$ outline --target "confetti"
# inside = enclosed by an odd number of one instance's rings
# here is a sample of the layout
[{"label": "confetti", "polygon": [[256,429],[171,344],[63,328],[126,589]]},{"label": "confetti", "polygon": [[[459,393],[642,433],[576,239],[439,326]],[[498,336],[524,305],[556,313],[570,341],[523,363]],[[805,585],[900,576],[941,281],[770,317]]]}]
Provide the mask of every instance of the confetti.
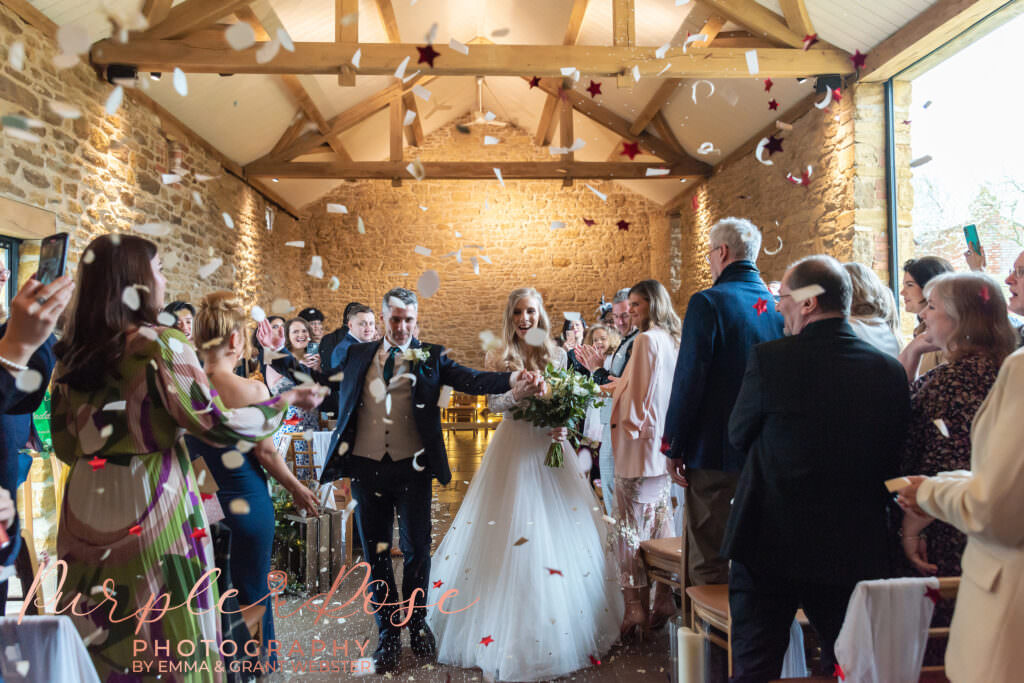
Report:
[{"label": "confetti", "polygon": [[598,191],[590,184],[586,184],[586,187],[589,189],[598,197],[603,201],[607,201],[607,195]]},{"label": "confetti", "polygon": [[452,387],[448,385],[443,385],[439,394],[437,405],[439,407],[445,408],[449,405],[453,391]]},{"label": "confetti", "polygon": [[167,185],[178,183],[182,180],[182,176],[178,174],[174,173],[170,173],[166,174],[161,174],[161,180],[162,184]]},{"label": "confetti", "polygon": [[832,101],[833,95],[833,90],[830,86],[826,86],[826,91],[825,96],[820,102],[816,102],[814,106],[819,110],[824,109],[830,105]]},{"label": "confetti", "polygon": [[126,410],[126,402],[127,401],[123,400],[106,403],[102,408],[102,411],[122,411]]},{"label": "confetti", "polygon": [[199,527],[194,527],[192,533],[190,534],[191,538],[198,540],[207,536],[206,529]]},{"label": "confetti", "polygon": [[88,32],[83,26],[76,24],[67,24],[60,26],[57,30],[57,41],[61,52],[67,55],[79,55],[87,53],[91,46],[91,42]]},{"label": "confetti", "polygon": [[250,513],[251,508],[249,502],[242,498],[236,498],[231,500],[228,507],[231,513],[237,515],[246,515]]},{"label": "confetti", "polygon": [[925,155],[913,160],[909,163],[909,168],[916,168],[926,164],[933,160],[933,157],[930,155]]},{"label": "confetti", "polygon": [[668,175],[672,170],[665,168],[646,168],[645,171],[645,176],[647,177]]},{"label": "confetti", "polygon": [[657,59],[663,59],[668,50],[671,46],[671,42],[667,42],[662,45],[655,51],[655,55]]},{"label": "confetti", "polygon": [[708,80],[702,79],[693,83],[691,90],[691,96],[694,104],[697,104],[697,94],[698,86],[702,83],[707,84],[709,88],[708,96],[709,98],[713,95],[715,91],[715,87],[713,83]]},{"label": "confetti", "polygon": [[311,256],[311,264],[307,274],[313,277],[320,279],[324,277],[322,257],[317,255]]},{"label": "confetti", "polygon": [[542,346],[548,338],[548,332],[538,327],[532,327],[524,336],[524,341],[531,346]]},{"label": "confetti", "polygon": [[285,243],[285,246],[292,247],[301,248],[305,248],[305,242],[300,240],[301,241],[290,241]]},{"label": "confetti", "polygon": [[141,525],[136,524],[129,529],[129,533],[136,536],[141,536],[142,532],[142,528]]},{"label": "confetti", "polygon": [[290,52],[295,52],[295,47],[293,41],[287,32],[284,28],[277,28],[276,37],[284,49]]},{"label": "confetti", "polygon": [[454,50],[464,55],[469,56],[469,47],[453,38],[449,42],[449,47]]},{"label": "confetti", "polygon": [[552,221],[550,225],[550,229],[554,230],[566,228],[566,223],[562,221]]},{"label": "confetti", "polygon": [[561,570],[554,569],[545,567],[549,574],[549,576],[553,575],[564,576]]},{"label": "confetti", "polygon": [[131,310],[135,311],[139,309],[141,305],[140,297],[135,285],[131,285],[123,289],[121,299],[122,303]]},{"label": "confetti", "polygon": [[949,438],[950,434],[949,430],[943,419],[938,418],[933,420],[933,423],[944,438]]},{"label": "confetti", "polygon": [[419,54],[417,64],[422,63],[426,63],[433,69],[435,59],[441,55],[435,50],[431,44],[425,46],[416,48]]},{"label": "confetti", "polygon": [[400,79],[404,77],[406,68],[410,59],[411,58],[407,56],[399,65],[394,73],[394,77]]},{"label": "confetti", "polygon": [[421,181],[426,176],[424,167],[422,161],[415,159],[407,165],[406,169],[417,181]]},{"label": "confetti", "polygon": [[347,208],[345,205],[334,203],[328,203],[326,208],[328,213],[335,214],[347,214],[348,212]]},{"label": "confetti", "polygon": [[417,112],[411,109],[406,111],[403,123],[403,126],[409,126],[413,123],[416,118]]},{"label": "confetti", "polygon": [[520,537],[520,538],[516,540],[513,544],[514,548],[522,545],[528,542],[528,539],[524,537]]},{"label": "confetti", "polygon": [[361,235],[366,233],[365,225],[363,220],[361,216],[357,216],[357,230]]},{"label": "confetti", "polygon": [[24,67],[24,62],[26,54],[24,42],[20,41],[16,41],[8,50],[8,64],[16,71],[22,71]]},{"label": "confetti", "polygon": [[623,219],[616,223],[618,230],[623,231],[628,231],[629,229],[630,223]]},{"label": "confetti", "polygon": [[498,180],[502,186],[503,187],[505,186],[503,178],[501,172],[499,168],[495,167],[493,170]]},{"label": "confetti", "polygon": [[504,27],[492,31],[491,36],[494,37],[503,37],[509,34],[511,29]]},{"label": "confetti", "polygon": [[417,461],[418,456],[422,454],[426,450],[421,448],[420,450],[413,454],[412,460],[411,464],[413,469],[418,472],[422,472],[426,469],[425,466],[419,464]]},{"label": "confetti", "polygon": [[192,190],[191,193],[193,199],[200,208],[204,208],[204,202],[201,196],[197,190]]},{"label": "confetti", "polygon": [[[353,54],[351,61],[352,65],[358,69],[360,64],[361,58],[361,47]],[[408,62],[408,57],[403,63],[403,72],[404,70],[404,65]]]},{"label": "confetti", "polygon": [[496,145],[501,142],[499,138],[493,136],[485,135],[483,142],[484,145]]},{"label": "confetti", "polygon": [[759,297],[753,307],[759,316],[766,312],[768,307],[768,303],[766,299],[765,299]]},{"label": "confetti", "polygon": [[225,224],[229,229],[234,229],[235,225],[232,218],[227,212],[223,212],[222,217]]},{"label": "confetti", "polygon": [[582,219],[584,223],[587,227],[591,227],[596,224],[596,221],[592,219],[584,217]]},{"label": "confetti", "polygon": [[340,280],[336,276],[332,276],[328,283],[328,287],[331,291],[335,291],[340,288]]},{"label": "confetti", "polygon": [[188,95],[188,88],[186,76],[184,72],[180,68],[176,67],[173,72],[173,86],[176,92],[183,97]]},{"label": "confetti", "polygon": [[161,312],[157,317],[157,323],[163,326],[170,327],[174,325],[178,321],[175,315],[165,311],[161,311]]},{"label": "confetti", "polygon": [[783,247],[783,241],[781,236],[777,236],[778,244],[777,249],[770,251],[764,247],[763,251],[766,255],[771,256],[778,255],[776,254],[780,253]]},{"label": "confetti", "polygon": [[814,284],[799,288],[790,292],[791,298],[795,301],[799,303],[819,295],[824,294],[826,290],[820,284]]},{"label": "confetti", "polygon": [[243,21],[239,21],[226,28],[224,35],[227,42],[232,49],[238,51],[246,49],[255,44],[255,33],[252,27],[247,23]]},{"label": "confetti", "polygon": [[698,154],[707,155],[718,151],[710,141],[701,144],[697,151],[698,151]]},{"label": "confetti", "polygon": [[758,143],[755,152],[755,158],[761,163],[767,166],[775,165],[773,161],[764,159],[763,155],[765,148],[769,143],[770,141],[768,137],[763,137]]},{"label": "confetti", "polygon": [[596,97],[597,94],[602,94],[601,88],[602,84],[598,82],[591,80],[589,85],[586,91],[591,95],[592,99]]},{"label": "confetti", "polygon": [[563,147],[549,146],[549,153],[552,155],[558,155],[571,153],[583,148],[587,142],[581,138],[577,138],[570,147]]},{"label": "confetti", "polygon": [[757,75],[759,71],[759,67],[757,51],[756,49],[754,50],[745,51],[745,55],[748,72],[751,76]]},{"label": "confetti", "polygon": [[414,247],[414,253],[425,256],[431,256],[433,250],[422,246],[418,245]]},{"label": "confetti", "polygon": [[206,264],[200,267],[197,273],[200,278],[205,279],[214,273],[223,263],[222,259],[218,257],[212,259]]},{"label": "confetti", "polygon": [[278,38],[273,39],[273,40],[266,42],[256,51],[255,56],[256,62],[259,64],[264,64],[268,63],[274,59],[281,48],[282,44]]},{"label": "confetti", "polygon": [[632,160],[640,153],[639,144],[638,142],[624,142],[622,152],[621,150],[620,155],[627,156]]},{"label": "confetti", "polygon": [[164,222],[156,222],[152,223],[147,223],[139,225],[135,225],[133,229],[144,234],[156,237],[161,237],[170,234],[171,230],[171,225]]},{"label": "confetti", "polygon": [[53,64],[56,69],[61,70],[73,67],[79,63],[79,59],[77,55],[64,53],[62,52],[53,56],[52,61]]},{"label": "confetti", "polygon": [[421,85],[417,84],[412,87],[412,91],[415,95],[419,97],[425,101],[429,101],[432,95],[431,91]]},{"label": "confetti", "polygon": [[50,110],[59,116],[64,119],[74,120],[80,118],[82,114],[81,110],[74,106],[60,101],[50,101],[49,106]]},{"label": "confetti", "polygon": [[429,298],[435,294],[439,289],[440,285],[440,280],[439,273],[435,270],[427,270],[418,278],[416,288],[420,297],[425,298]]},{"label": "confetti", "polygon": [[495,642],[493,638],[489,635],[481,639],[480,644],[487,646],[492,643]]},{"label": "confetti", "polygon": [[239,469],[244,463],[244,456],[238,450],[231,450],[222,454],[221,459],[224,467],[230,470]]}]

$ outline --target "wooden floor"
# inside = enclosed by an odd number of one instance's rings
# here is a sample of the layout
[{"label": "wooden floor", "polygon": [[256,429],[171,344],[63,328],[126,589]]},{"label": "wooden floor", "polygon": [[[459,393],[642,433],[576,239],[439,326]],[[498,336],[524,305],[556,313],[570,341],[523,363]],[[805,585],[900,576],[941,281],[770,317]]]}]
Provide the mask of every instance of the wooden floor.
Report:
[{"label": "wooden floor", "polygon": [[[276,619],[277,639],[284,655],[281,659],[282,669],[268,680],[281,681],[300,676],[304,681],[338,681],[340,672],[304,673],[295,669],[310,665],[322,665],[326,662],[350,660],[357,657],[331,654],[331,640],[340,650],[348,640],[350,655],[355,651],[355,641],[368,642],[365,654],[371,654],[376,645],[376,629],[373,619],[361,611],[340,623],[334,618],[314,622],[315,616],[307,609],[286,618]],[[475,435],[470,431],[446,432],[446,440],[453,476],[451,484],[446,488],[434,483],[435,498],[432,507],[434,549],[439,544],[458,510],[468,485],[481,463],[490,433],[482,431]],[[558,680],[598,682],[668,681],[668,637],[665,631],[654,634],[642,644],[630,648],[616,647],[602,659],[600,666],[585,669]],[[408,648],[408,635],[403,633],[403,656],[399,672],[388,676],[365,675],[368,680],[387,680],[440,682],[455,681],[481,681],[485,679],[479,669],[468,670],[422,662],[414,658]],[[348,599],[360,582],[354,579],[342,584],[336,599],[339,603]],[[314,657],[309,652],[313,638],[327,642],[328,652]],[[290,599],[283,602],[280,613],[294,613],[302,604],[302,600]],[[287,656],[287,651],[297,643],[304,651],[302,655]],[[401,557],[394,561],[396,576],[400,585],[402,568]]]}]

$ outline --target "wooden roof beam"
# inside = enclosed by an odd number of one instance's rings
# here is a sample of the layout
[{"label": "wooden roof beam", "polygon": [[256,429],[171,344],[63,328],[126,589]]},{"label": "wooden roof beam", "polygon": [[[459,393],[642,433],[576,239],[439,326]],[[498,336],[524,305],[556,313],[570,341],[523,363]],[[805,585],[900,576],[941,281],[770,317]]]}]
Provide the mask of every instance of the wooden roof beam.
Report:
[{"label": "wooden roof beam", "polygon": [[[415,116],[410,126],[406,127],[406,132],[410,145],[419,146],[423,144],[424,136],[421,117],[416,98],[412,93],[406,93],[403,97],[403,103],[406,110],[414,112]],[[389,41],[396,43],[401,42],[396,16],[391,0],[375,0],[381,22]]]},{"label": "wooden roof beam", "polygon": [[143,15],[146,19],[148,26],[152,27],[162,22],[166,19],[173,4],[173,0],[145,0],[142,11]]},{"label": "wooden roof beam", "polygon": [[[423,162],[426,179],[445,180],[460,179],[497,180],[493,169],[499,168],[504,179],[540,179],[563,180],[569,178],[588,180],[636,179],[687,177],[694,176],[689,164],[654,164],[627,162],[612,163],[600,162],[566,162],[562,161],[538,162],[459,161],[455,162]],[[320,162],[284,162],[252,164],[246,167],[246,176],[311,179],[379,179],[410,178],[406,161],[387,161],[369,162],[362,161],[354,163]],[[668,168],[668,175],[647,176],[648,168]]]},{"label": "wooden roof beam", "polygon": [[780,0],[780,6],[789,28],[798,34],[806,36],[816,34],[806,8],[804,0]]},{"label": "wooden roof beam", "polygon": [[797,35],[783,19],[770,10],[764,7],[753,0],[699,0],[697,1],[718,15],[734,22],[746,28],[756,36],[763,36],[769,40],[778,44],[795,48],[802,47],[804,34]]},{"label": "wooden roof beam", "polygon": [[[464,55],[444,45],[433,46],[440,54],[433,67],[424,70],[432,76],[463,76],[472,75],[561,77],[560,69],[569,64],[594,77],[611,77],[637,66],[643,78],[749,78],[744,49],[714,47],[683,53],[682,47],[671,47],[660,60],[655,47],[617,47],[468,44],[469,55]],[[258,64],[256,57],[260,43],[244,50],[193,48],[181,41],[140,40],[122,44],[106,39],[95,44],[91,52],[91,63],[100,66],[116,63],[135,65],[140,71],[172,71],[176,66],[188,73],[333,74],[349,63],[356,50],[361,50],[360,75],[392,75],[402,61],[417,54],[415,44],[296,43],[294,53],[282,50],[270,63]],[[828,73],[849,74],[854,70],[846,52],[828,48],[804,50],[771,48],[758,51],[761,78],[805,77]]]},{"label": "wooden roof beam", "polygon": [[[340,43],[354,44],[358,43],[358,0],[335,0],[335,42]],[[356,72],[354,66],[348,62],[341,65],[338,74],[338,85],[345,87],[356,86]]]},{"label": "wooden roof beam", "polygon": [[[188,0],[169,9],[164,20],[138,35],[141,40],[158,40],[178,38],[211,24],[251,4],[255,0]],[[162,70],[172,71],[173,67]]]},{"label": "wooden roof beam", "polygon": [[[635,14],[635,0],[613,0],[613,45],[619,47],[633,47],[636,43]],[[617,75],[617,87],[622,88],[629,88],[634,84],[632,74],[626,72],[622,72]]]},{"label": "wooden roof beam", "polygon": [[[558,100],[550,95],[545,100],[534,141],[539,146],[546,146],[551,143],[557,121],[555,114],[558,109]],[[588,0],[574,0],[569,21],[563,41],[563,45],[576,45],[588,4]]]}]

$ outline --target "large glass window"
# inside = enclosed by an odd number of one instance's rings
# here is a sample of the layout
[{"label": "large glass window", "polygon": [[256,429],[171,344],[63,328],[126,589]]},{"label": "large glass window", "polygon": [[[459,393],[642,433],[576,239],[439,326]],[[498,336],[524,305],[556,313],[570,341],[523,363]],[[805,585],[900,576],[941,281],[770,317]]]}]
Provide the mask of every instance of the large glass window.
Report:
[{"label": "large glass window", "polygon": [[995,16],[987,19],[996,28],[979,26],[980,37],[964,36],[953,41],[949,47],[898,77],[895,122],[900,234],[898,262],[925,255],[943,256],[958,270],[967,270],[964,226],[975,225],[988,262],[985,271],[1002,282],[1024,245],[1024,134],[1020,131],[1024,108],[1024,91],[1015,80],[1016,56],[1024,42],[1024,13],[1010,18]]}]

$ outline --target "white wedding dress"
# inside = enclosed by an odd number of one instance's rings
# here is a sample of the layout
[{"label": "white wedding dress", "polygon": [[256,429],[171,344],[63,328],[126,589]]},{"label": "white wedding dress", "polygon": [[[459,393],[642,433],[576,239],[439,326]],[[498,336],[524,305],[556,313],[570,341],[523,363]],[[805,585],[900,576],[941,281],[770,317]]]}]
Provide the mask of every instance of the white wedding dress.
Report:
[{"label": "white wedding dress", "polygon": [[[594,664],[618,638],[624,607],[615,561],[605,541],[609,526],[602,518],[603,510],[568,445],[562,469],[543,465],[551,441],[547,431],[511,417],[512,392],[487,399],[492,411],[505,413],[453,523],[433,557],[427,604],[436,604],[447,589],[459,590],[443,604],[446,614],[431,606],[427,620],[438,641],[438,662],[465,668],[479,667],[487,675],[502,681],[531,681],[552,679]],[[560,348],[555,361],[564,368],[566,357]]]}]

